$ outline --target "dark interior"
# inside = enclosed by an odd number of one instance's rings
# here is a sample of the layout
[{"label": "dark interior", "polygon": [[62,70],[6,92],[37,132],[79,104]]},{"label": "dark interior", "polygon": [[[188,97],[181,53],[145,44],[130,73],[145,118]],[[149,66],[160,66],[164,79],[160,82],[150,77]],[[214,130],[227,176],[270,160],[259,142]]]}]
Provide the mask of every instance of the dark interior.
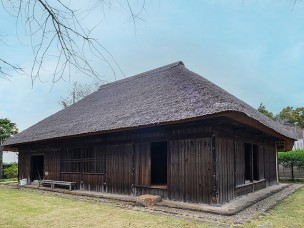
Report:
[{"label": "dark interior", "polygon": [[167,183],[167,142],[155,142],[151,143],[151,185],[166,185]]},{"label": "dark interior", "polygon": [[31,156],[31,176],[30,174],[31,181],[36,180],[41,180],[43,179],[44,171],[44,156],[42,155],[38,155],[40,156]]},{"label": "dark interior", "polygon": [[244,151],[245,155],[245,180],[251,180],[251,144],[245,143],[245,153]]}]

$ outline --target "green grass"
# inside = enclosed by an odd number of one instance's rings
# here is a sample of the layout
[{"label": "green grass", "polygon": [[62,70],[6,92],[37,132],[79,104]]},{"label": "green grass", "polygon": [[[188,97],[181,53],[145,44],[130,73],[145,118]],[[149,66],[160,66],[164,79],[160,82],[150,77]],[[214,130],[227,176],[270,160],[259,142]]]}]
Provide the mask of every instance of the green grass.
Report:
[{"label": "green grass", "polygon": [[137,211],[131,209],[126,209],[113,206],[109,204],[92,201],[83,201],[71,198],[65,198],[31,192],[15,189],[0,187],[0,227],[209,227],[204,224],[180,218],[153,213]]},{"label": "green grass", "polygon": [[304,179],[303,178],[301,179],[295,178],[294,182],[291,178],[282,178],[278,181],[280,181],[280,183],[296,183],[303,184],[304,183]]},{"label": "green grass", "polygon": [[246,227],[257,227],[260,225],[269,226],[278,228],[282,227],[304,227],[304,188],[302,188],[282,201],[272,210],[264,216],[260,216],[249,224],[246,225]]},{"label": "green grass", "polygon": [[[14,189],[0,184],[0,227],[191,227],[209,227],[208,223],[185,219],[171,215],[166,215],[156,212],[142,211],[134,210],[131,206],[128,208],[121,208],[109,203],[98,202],[93,200],[85,201],[75,197],[71,197],[65,198],[51,194]],[[258,227],[261,225],[275,227],[304,227],[304,187],[278,204],[271,212],[258,215],[256,218],[249,223],[241,225],[238,224],[237,227]],[[230,228],[235,225],[230,223]],[[217,224],[217,222],[212,223]]]},{"label": "green grass", "polygon": [[16,178],[12,178],[10,179],[0,179],[0,184],[6,184],[17,183],[18,179]]}]

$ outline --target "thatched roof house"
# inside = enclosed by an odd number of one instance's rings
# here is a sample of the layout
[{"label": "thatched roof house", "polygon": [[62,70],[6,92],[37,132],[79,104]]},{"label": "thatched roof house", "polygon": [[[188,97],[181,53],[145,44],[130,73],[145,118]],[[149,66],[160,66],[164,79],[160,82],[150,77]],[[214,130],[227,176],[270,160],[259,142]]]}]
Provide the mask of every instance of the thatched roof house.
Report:
[{"label": "thatched roof house", "polygon": [[279,123],[275,122],[247,104],[201,76],[187,69],[181,61],[171,64],[121,80],[101,86],[98,90],[75,104],[54,114],[8,140],[5,145],[12,147],[16,144],[38,141],[57,138],[112,131],[117,131],[140,127],[154,126],[187,121],[194,119],[209,118],[216,115],[228,116],[231,118],[267,132],[273,135],[280,135],[286,138],[294,139],[294,135]]},{"label": "thatched roof house", "polygon": [[[62,162],[64,155],[68,161],[71,156],[65,154],[73,148],[79,148],[78,154],[83,154],[87,148],[93,148],[95,158],[104,153],[104,158],[106,165],[100,175],[107,176],[106,187],[98,187],[103,191],[130,194],[136,186],[144,186],[146,190],[153,185],[153,154],[158,154],[153,150],[162,150],[166,158],[157,155],[155,159],[164,159],[165,172],[154,175],[160,175],[155,179],[161,180],[161,175],[166,175],[165,188],[161,188],[164,196],[171,199],[210,203],[215,202],[223,203],[242,193],[237,189],[249,179],[254,184],[254,165],[260,166],[257,180],[262,180],[260,186],[265,186],[274,182],[276,171],[272,170],[267,181],[265,167],[268,159],[275,159],[276,144],[283,145],[285,149],[291,149],[294,141],[294,136],[280,124],[268,118],[247,104],[201,76],[187,69],[181,61],[102,86],[95,92],[67,108],[58,112],[11,138],[5,144],[5,149],[20,151],[22,164],[21,176],[32,179],[30,165],[25,160],[35,157],[35,153],[43,154],[43,172],[48,168],[48,173],[55,173],[52,179],[73,180],[86,184],[84,180],[79,179],[78,174],[83,177],[84,169],[75,170]],[[177,187],[173,175],[180,175],[180,170],[176,166],[183,167],[187,166],[184,159],[173,162],[175,153],[183,153],[180,148],[188,145],[187,139],[193,139],[195,145],[203,142],[210,147],[203,149],[193,148],[193,153],[202,156],[207,161],[201,161],[198,166],[208,165],[210,172],[204,174],[208,180],[202,190],[202,194],[207,194],[206,199],[201,196],[196,199],[190,191],[190,197],[186,197],[181,187]],[[118,150],[124,152],[120,157],[130,153],[131,158],[122,158],[124,162],[129,162],[129,171],[121,171],[131,175],[132,169],[139,170],[134,175],[143,175],[133,180],[130,176],[128,183],[121,184],[109,182],[111,166],[115,170],[119,168],[115,162],[108,164],[109,158],[115,154],[112,144],[123,147]],[[219,182],[220,176],[212,181],[212,174],[221,175],[216,169],[220,168],[219,162],[226,160],[232,159],[227,169],[231,170],[231,180],[236,184],[229,184],[231,193],[219,199],[220,190],[213,190],[221,187]],[[51,171],[53,164],[48,164],[47,157],[51,150],[58,158],[56,170]],[[233,163],[241,157],[236,154],[245,152],[244,161],[239,161],[243,168],[239,170]],[[79,167],[83,167],[84,154],[79,157]],[[92,178],[87,186],[97,186]],[[260,154],[258,161],[254,160],[255,153]],[[218,159],[223,152],[227,158]],[[201,175],[192,170],[190,175]],[[137,159],[137,153],[146,155]],[[251,168],[246,171],[246,161]],[[97,149],[96,145],[100,146],[104,149]],[[247,154],[251,154],[251,158],[246,158]],[[269,158],[265,157],[269,150]],[[274,163],[270,169],[275,169]],[[233,175],[239,171],[239,176]],[[195,180],[191,185],[196,186]]]}]

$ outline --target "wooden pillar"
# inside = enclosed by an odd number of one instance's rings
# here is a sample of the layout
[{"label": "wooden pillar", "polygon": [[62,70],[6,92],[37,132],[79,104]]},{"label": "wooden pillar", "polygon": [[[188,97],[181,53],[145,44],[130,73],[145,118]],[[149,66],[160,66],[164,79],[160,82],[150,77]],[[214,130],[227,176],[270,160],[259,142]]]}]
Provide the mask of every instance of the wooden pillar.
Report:
[{"label": "wooden pillar", "polygon": [[254,176],[254,172],[253,157],[253,145],[251,142],[250,151],[250,182],[253,182],[254,177],[252,176]]},{"label": "wooden pillar", "polygon": [[219,206],[220,205],[219,203],[218,186],[217,169],[217,159],[216,148],[216,144],[215,135],[213,135],[212,138],[212,168],[211,172],[212,180],[212,190],[211,205],[215,206]]},{"label": "wooden pillar", "polygon": [[0,145],[0,179],[4,178],[3,177],[3,153],[1,143]]},{"label": "wooden pillar", "polygon": [[279,173],[278,158],[278,149],[276,148],[278,148],[275,142],[275,147],[276,161],[276,179],[278,184],[279,182]]}]

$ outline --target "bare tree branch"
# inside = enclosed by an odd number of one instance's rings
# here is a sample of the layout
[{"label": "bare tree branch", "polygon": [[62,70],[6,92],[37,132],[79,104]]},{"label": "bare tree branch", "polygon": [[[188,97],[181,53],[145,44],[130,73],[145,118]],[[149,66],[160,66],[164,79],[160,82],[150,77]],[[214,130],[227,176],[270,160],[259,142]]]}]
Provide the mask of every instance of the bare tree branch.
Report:
[{"label": "bare tree branch", "polygon": [[[109,7],[113,4],[111,0],[95,0],[90,8],[84,10],[78,11],[71,8],[69,1],[57,0],[0,0],[3,8],[8,14],[16,18],[16,31],[19,25],[24,28],[27,36],[29,37],[33,54],[33,60],[31,68],[28,73],[19,66],[0,57],[0,77],[7,78],[11,77],[15,72],[30,75],[33,84],[37,80],[41,80],[42,74],[47,71],[50,62],[54,62],[54,69],[52,69],[51,80],[54,83],[64,78],[70,78],[72,70],[76,70],[85,75],[96,77],[102,76],[94,67],[90,58],[97,59],[107,65],[116,78],[116,69],[123,74],[123,73],[116,60],[104,46],[97,40],[90,36],[92,31],[81,23],[96,7],[108,5]],[[134,26],[134,30],[136,30],[136,20],[141,19],[140,16],[144,10],[145,0],[143,0],[138,12],[134,10],[130,0],[122,0],[121,5],[125,4],[131,16]],[[21,43],[24,40],[20,39]]]}]

